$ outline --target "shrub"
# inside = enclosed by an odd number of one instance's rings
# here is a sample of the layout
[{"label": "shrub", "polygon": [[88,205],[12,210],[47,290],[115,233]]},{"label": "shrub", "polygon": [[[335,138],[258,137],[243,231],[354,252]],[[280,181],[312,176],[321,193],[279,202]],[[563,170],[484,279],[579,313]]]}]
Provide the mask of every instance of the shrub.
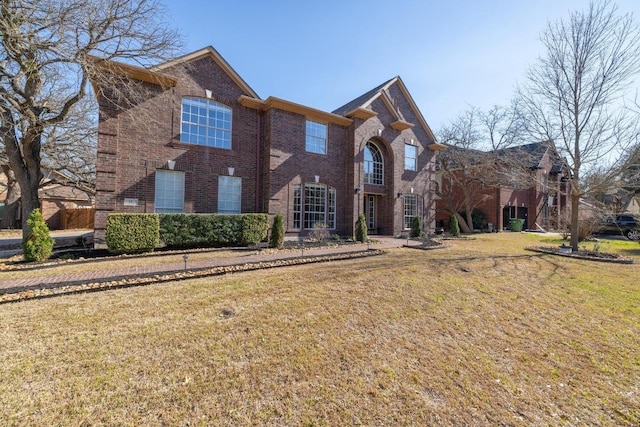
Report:
[{"label": "shrub", "polygon": [[35,261],[42,261],[48,259],[52,252],[54,244],[54,239],[50,237],[50,231],[39,209],[34,209],[31,213],[27,221],[30,228],[30,233],[23,241],[23,256],[25,260],[30,262]]},{"label": "shrub", "polygon": [[327,239],[329,235],[329,231],[327,228],[326,224],[322,223],[315,223],[314,226],[313,230],[309,233],[309,237],[313,240],[317,242],[322,242],[326,239]]},{"label": "shrub", "polygon": [[267,238],[269,225],[269,218],[268,214],[243,214],[242,216],[241,238],[239,243],[245,245],[250,245],[259,243]]},{"label": "shrub", "polygon": [[460,229],[457,216],[455,214],[451,216],[450,223],[450,232],[453,236],[457,236],[456,237],[460,235]]},{"label": "shrub", "polygon": [[368,238],[367,234],[368,230],[367,229],[366,218],[364,214],[360,214],[356,222],[355,239],[360,242],[365,242]]},{"label": "shrub", "polygon": [[161,214],[159,231],[160,239],[165,245],[172,247],[193,247],[247,245],[259,243],[267,237],[269,222],[268,214],[232,214],[228,215],[220,214]]},{"label": "shrub", "polygon": [[284,221],[282,215],[276,214],[273,221],[272,230],[269,243],[269,246],[273,248],[282,248],[284,243],[284,238],[285,232]]},{"label": "shrub", "polygon": [[150,252],[159,246],[159,216],[156,214],[110,214],[107,219],[107,223],[105,233],[105,241],[109,251],[115,253],[127,253]]},{"label": "shrub", "polygon": [[417,216],[413,218],[411,227],[411,231],[410,236],[413,238],[418,238],[422,236],[421,222],[420,217]]}]

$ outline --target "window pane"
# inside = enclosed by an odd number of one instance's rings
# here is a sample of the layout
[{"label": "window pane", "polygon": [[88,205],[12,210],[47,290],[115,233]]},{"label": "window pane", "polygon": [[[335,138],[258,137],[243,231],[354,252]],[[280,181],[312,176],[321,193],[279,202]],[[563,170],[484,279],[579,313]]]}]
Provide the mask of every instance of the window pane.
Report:
[{"label": "window pane", "polygon": [[156,170],[155,195],[155,212],[162,213],[180,213],[184,211],[184,172],[167,170]]},{"label": "window pane", "polygon": [[236,214],[241,212],[242,179],[240,177],[226,176],[218,176],[218,213]]},{"label": "window pane", "polygon": [[304,229],[313,229],[316,223],[320,223],[325,224],[326,206],[326,188],[324,185],[316,184],[306,184],[304,197],[305,201],[304,206]]},{"label": "window pane", "polygon": [[383,162],[381,152],[375,144],[368,142],[366,145],[364,153],[364,175],[365,183],[379,185],[383,185]]},{"label": "window pane", "polygon": [[184,98],[182,102],[182,112],[181,141],[201,145],[220,148],[231,149],[231,122],[232,110],[228,107],[215,101],[196,98]]},{"label": "window pane", "polygon": [[422,219],[423,213],[423,202],[422,197],[417,195],[412,194],[404,195],[404,225],[405,229],[410,229],[412,224],[413,218],[418,217]]},{"label": "window pane", "polygon": [[299,184],[294,185],[293,209],[293,229],[301,229],[301,212],[302,208],[301,203],[301,185]]},{"label": "window pane", "polygon": [[405,170],[417,171],[417,147],[409,144],[405,144]]},{"label": "window pane", "polygon": [[327,132],[327,125],[307,120],[306,125],[306,151],[321,154],[326,154]]}]

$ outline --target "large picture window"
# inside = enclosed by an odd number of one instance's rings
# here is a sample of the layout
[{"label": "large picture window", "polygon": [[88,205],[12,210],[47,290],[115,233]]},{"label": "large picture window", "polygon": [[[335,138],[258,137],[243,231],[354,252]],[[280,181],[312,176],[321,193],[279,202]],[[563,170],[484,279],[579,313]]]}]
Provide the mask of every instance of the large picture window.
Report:
[{"label": "large picture window", "polygon": [[336,189],[322,184],[306,184],[302,186],[298,184],[294,186],[293,203],[293,229],[311,229],[315,228],[316,224],[323,224],[329,229],[336,229]]},{"label": "large picture window", "polygon": [[327,154],[327,125],[325,124],[307,120],[306,123],[306,151],[309,152],[321,154]]},{"label": "large picture window", "polygon": [[417,171],[417,147],[409,144],[405,144],[405,170],[412,171]]},{"label": "large picture window", "polygon": [[218,213],[233,214],[241,213],[242,178],[238,177],[222,175],[218,177]]},{"label": "large picture window", "polygon": [[383,164],[382,155],[378,147],[370,141],[366,145],[364,152],[364,182],[368,184],[383,185]]},{"label": "large picture window", "polygon": [[212,100],[196,98],[183,98],[182,103],[181,141],[209,147],[213,147],[227,149],[231,149],[231,134],[232,112],[231,108]]},{"label": "large picture window", "polygon": [[160,169],[156,170],[155,189],[155,212],[160,213],[182,213],[184,210],[184,199],[185,177],[184,172],[180,171],[164,170]]},{"label": "large picture window", "polygon": [[423,213],[423,200],[420,196],[412,194],[405,194],[404,197],[404,229],[410,229],[412,225],[413,218],[418,217],[422,219]]}]

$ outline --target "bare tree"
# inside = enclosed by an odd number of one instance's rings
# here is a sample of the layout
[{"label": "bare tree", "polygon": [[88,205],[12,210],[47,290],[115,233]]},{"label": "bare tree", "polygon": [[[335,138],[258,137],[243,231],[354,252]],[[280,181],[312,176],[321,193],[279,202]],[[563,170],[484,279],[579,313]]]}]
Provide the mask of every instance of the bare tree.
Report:
[{"label": "bare tree", "polygon": [[[516,155],[518,151],[504,151],[504,149],[522,142],[522,131],[521,117],[516,102],[507,107],[496,106],[485,112],[472,106],[439,132],[439,139],[450,148],[439,153],[440,181],[436,193],[443,203],[448,214],[457,215],[459,224],[464,233],[472,230],[472,211],[494,195],[493,189],[505,184],[509,185],[515,180],[521,184],[531,176],[528,172],[529,160],[527,154]],[[459,212],[465,212],[464,218]]]},{"label": "bare tree", "polygon": [[[113,59],[148,66],[175,55],[179,42],[177,35],[163,19],[163,10],[158,0],[0,0],[0,134],[10,166],[21,189],[22,217],[27,218],[32,210],[39,207],[38,190],[42,177],[43,146],[47,136],[63,128],[75,106],[89,93],[88,84],[108,77],[96,61],[96,56],[109,60]],[[30,232],[27,223],[23,220],[23,236],[28,236]]]},{"label": "bare tree", "polygon": [[614,178],[620,164],[624,147],[634,142],[637,137],[637,116],[624,107],[623,100],[633,78],[640,68],[640,32],[631,15],[618,15],[616,6],[604,1],[590,3],[587,10],[572,12],[566,21],[549,22],[541,37],[547,53],[529,70],[527,84],[519,90],[522,106],[526,109],[528,130],[542,140],[547,139],[554,141],[560,156],[566,158],[567,166],[571,173],[571,246],[577,251],[579,239],[579,215],[580,199],[594,189],[589,187],[590,183],[606,186],[609,179],[588,180],[584,179],[594,167],[606,165],[604,175],[602,167],[599,173],[601,177]]}]

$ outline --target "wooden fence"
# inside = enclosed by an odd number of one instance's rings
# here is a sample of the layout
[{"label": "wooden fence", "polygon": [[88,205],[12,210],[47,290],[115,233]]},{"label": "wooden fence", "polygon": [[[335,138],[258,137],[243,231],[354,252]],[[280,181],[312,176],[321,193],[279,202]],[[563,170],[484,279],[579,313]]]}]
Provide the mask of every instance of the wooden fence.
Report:
[{"label": "wooden fence", "polygon": [[61,229],[94,229],[95,208],[80,208],[78,209],[65,209],[60,211],[60,221]]}]

